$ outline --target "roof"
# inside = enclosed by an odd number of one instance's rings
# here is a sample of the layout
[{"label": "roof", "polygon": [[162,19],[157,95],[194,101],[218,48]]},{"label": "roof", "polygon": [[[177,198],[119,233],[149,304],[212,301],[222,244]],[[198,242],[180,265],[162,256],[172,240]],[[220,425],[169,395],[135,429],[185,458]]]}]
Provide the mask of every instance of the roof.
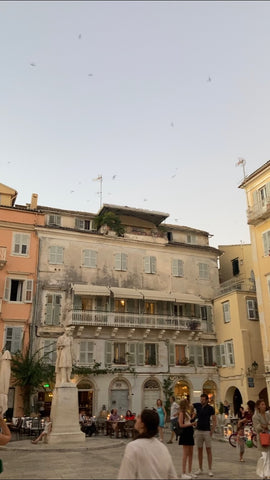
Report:
[{"label": "roof", "polygon": [[125,206],[112,205],[108,204],[104,204],[101,208],[98,213],[98,215],[102,215],[107,212],[113,212],[117,215],[123,215],[132,216],[147,221],[151,222],[157,226],[166,219],[170,214],[166,213],[141,209]]},{"label": "roof", "polygon": [[243,182],[240,184],[238,188],[244,188],[249,182],[250,181],[254,178],[259,174],[269,167],[270,167],[270,160],[268,161],[252,173],[248,176],[244,178]]}]

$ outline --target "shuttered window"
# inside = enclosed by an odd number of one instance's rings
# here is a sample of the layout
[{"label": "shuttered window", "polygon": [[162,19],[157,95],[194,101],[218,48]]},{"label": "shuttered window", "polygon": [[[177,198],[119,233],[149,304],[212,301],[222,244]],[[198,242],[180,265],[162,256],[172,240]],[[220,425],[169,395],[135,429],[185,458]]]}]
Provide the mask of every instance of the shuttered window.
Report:
[{"label": "shuttered window", "polygon": [[9,350],[11,354],[15,354],[16,352],[21,351],[22,346],[23,328],[21,327],[6,327],[5,330],[5,350]]},{"label": "shuttered window", "polygon": [[223,312],[224,323],[229,323],[231,321],[230,308],[230,303],[231,302],[227,301],[222,304]]},{"label": "shuttered window", "polygon": [[45,324],[48,325],[58,325],[60,324],[61,302],[61,295],[52,294],[48,294],[46,300],[45,320]]},{"label": "shuttered window", "polygon": [[208,264],[203,263],[199,263],[199,278],[202,279],[208,280],[209,278],[209,268]]},{"label": "shuttered window", "polygon": [[115,254],[115,264],[114,266],[115,270],[122,271],[126,271],[127,269],[127,258],[128,258],[127,254],[123,253],[119,253]]},{"label": "shuttered window", "polygon": [[258,320],[259,318],[257,303],[256,299],[247,299],[246,301],[247,307],[247,312],[249,321],[250,320]]},{"label": "shuttered window", "polygon": [[270,254],[270,230],[266,231],[268,232],[263,233],[262,238],[263,236],[263,242],[264,254],[265,256],[269,256]]},{"label": "shuttered window", "polygon": [[45,339],[44,342],[44,355],[43,359],[45,363],[54,365],[56,363],[57,349],[56,344],[56,340],[50,339]]},{"label": "shuttered window", "polygon": [[156,274],[157,269],[157,265],[156,258],[155,256],[148,256],[144,257],[144,272],[147,273],[152,274]]},{"label": "shuttered window", "polygon": [[183,261],[179,259],[173,259],[172,262],[172,275],[176,277],[183,277],[184,274],[183,269]]},{"label": "shuttered window", "polygon": [[85,340],[81,340],[80,343],[80,364],[84,364],[87,365],[93,363],[93,357],[94,343],[91,341]]},{"label": "shuttered window", "polygon": [[52,264],[63,264],[64,260],[64,248],[59,246],[53,246],[49,247],[49,263]]},{"label": "shuttered window", "polygon": [[26,234],[14,233],[13,236],[13,243],[12,254],[15,255],[20,255],[25,256],[29,254],[30,235]]},{"label": "shuttered window", "polygon": [[83,266],[92,268],[96,268],[97,266],[97,252],[93,250],[92,250],[87,249],[83,250]]}]

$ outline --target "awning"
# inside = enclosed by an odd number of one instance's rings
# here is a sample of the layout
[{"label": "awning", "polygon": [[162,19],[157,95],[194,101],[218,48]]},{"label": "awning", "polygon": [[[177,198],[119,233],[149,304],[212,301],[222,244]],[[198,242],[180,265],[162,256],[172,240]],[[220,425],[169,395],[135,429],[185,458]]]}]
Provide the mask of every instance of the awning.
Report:
[{"label": "awning", "polygon": [[110,291],[108,287],[104,286],[95,285],[89,284],[72,284],[72,290],[73,288],[75,294],[82,295],[104,296],[108,296],[110,295]]},{"label": "awning", "polygon": [[143,297],[143,296],[138,290],[134,289],[124,288],[114,287],[110,287],[111,292],[113,293],[114,297],[121,298],[142,299]]},{"label": "awning", "polygon": [[194,304],[205,305],[205,301],[200,297],[192,294],[176,293],[174,294],[175,298],[175,301],[178,303],[185,303]]},{"label": "awning", "polygon": [[140,290],[140,291],[146,300],[166,301],[174,302],[175,300],[175,295],[173,294],[162,291],[148,290]]}]

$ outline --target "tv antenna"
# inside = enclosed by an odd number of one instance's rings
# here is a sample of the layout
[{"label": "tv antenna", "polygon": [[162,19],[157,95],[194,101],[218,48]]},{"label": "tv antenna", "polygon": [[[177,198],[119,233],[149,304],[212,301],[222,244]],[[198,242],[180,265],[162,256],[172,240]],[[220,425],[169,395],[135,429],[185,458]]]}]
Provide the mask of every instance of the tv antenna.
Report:
[{"label": "tv antenna", "polygon": [[236,166],[238,166],[242,165],[243,171],[244,180],[246,177],[246,172],[245,170],[246,160],[242,158],[239,158],[237,164],[236,162]]},{"label": "tv antenna", "polygon": [[100,206],[101,209],[102,205],[102,186],[103,178],[101,174],[99,174],[97,178],[93,179],[93,181],[98,181],[100,182],[98,196],[99,194]]}]

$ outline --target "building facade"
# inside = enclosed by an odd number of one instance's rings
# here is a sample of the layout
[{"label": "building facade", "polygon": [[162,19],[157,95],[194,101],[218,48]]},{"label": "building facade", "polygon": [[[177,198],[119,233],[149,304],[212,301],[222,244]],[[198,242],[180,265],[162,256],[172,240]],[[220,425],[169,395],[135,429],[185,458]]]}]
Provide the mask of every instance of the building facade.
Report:
[{"label": "building facade", "polygon": [[265,375],[267,385],[268,397],[270,399],[270,161],[268,161],[254,172],[245,178],[239,187],[246,191],[247,205],[247,220],[250,230],[254,268],[258,305],[263,351]]}]

